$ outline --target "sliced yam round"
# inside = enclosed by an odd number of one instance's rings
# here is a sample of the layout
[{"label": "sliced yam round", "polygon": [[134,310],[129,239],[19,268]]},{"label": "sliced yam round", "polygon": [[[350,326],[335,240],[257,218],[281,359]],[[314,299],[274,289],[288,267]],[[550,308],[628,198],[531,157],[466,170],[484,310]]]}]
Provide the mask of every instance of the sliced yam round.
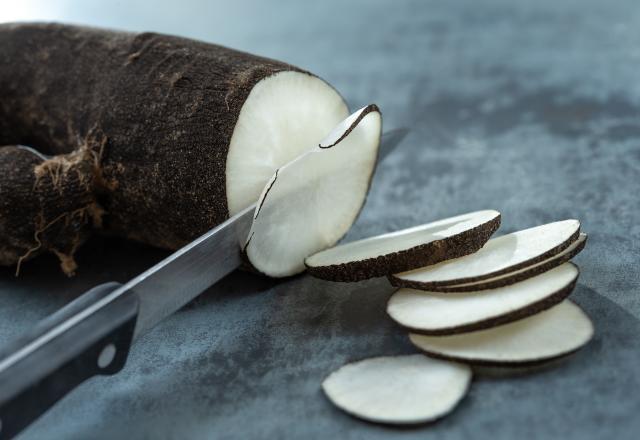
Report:
[{"label": "sliced yam round", "polygon": [[373,422],[388,424],[415,424],[433,421],[451,412],[467,392],[472,374],[469,366],[429,358],[420,354],[400,356],[372,358],[345,365],[328,376],[322,384],[322,388],[331,402],[344,411],[356,417]]},{"label": "sliced yam round", "polygon": [[315,76],[293,71],[282,71],[267,77],[255,84],[241,108],[229,145],[226,161],[226,190],[229,215],[232,216],[255,203],[265,186],[277,169],[305,152],[315,142],[320,140],[345,118],[349,116],[348,108],[338,92],[325,82]]},{"label": "sliced yam round", "polygon": [[441,292],[474,292],[487,289],[493,289],[510,285],[536,276],[563,264],[569,261],[584,249],[588,236],[584,233],[580,233],[578,239],[572,243],[565,249],[558,254],[540,262],[516,271],[512,272],[482,281],[444,286],[435,286],[432,291]]},{"label": "sliced yam round", "polygon": [[271,277],[281,277],[293,275],[304,270],[304,259],[315,252],[333,246],[350,228],[364,204],[376,163],[381,136],[382,118],[376,105],[370,105],[359,110],[344,120],[317,146],[277,170],[265,188],[258,202],[244,252],[251,265],[258,271]]},{"label": "sliced yam round", "polygon": [[401,289],[392,295],[387,306],[388,315],[400,325],[415,333],[431,335],[447,335],[461,333],[488,328],[511,322],[536,314],[557,304],[566,298],[574,288],[579,274],[578,268],[570,262],[556,268],[524,281],[504,287],[477,292],[447,293],[429,292],[411,289]]},{"label": "sliced yam round", "polygon": [[500,225],[500,213],[493,210],[483,210],[449,218],[399,231],[368,238],[344,244],[317,253],[304,260],[310,274],[319,278],[335,281],[352,282],[377,277],[438,263],[443,261],[472,253],[481,248]]},{"label": "sliced yam round", "polygon": [[500,366],[511,366],[533,365],[562,357],[575,352],[589,342],[593,335],[593,324],[586,314],[575,304],[567,299],[559,304],[540,313],[518,321],[484,330],[447,336],[430,336],[412,333],[409,338],[416,347],[432,357],[473,364]]},{"label": "sliced yam round", "polygon": [[580,221],[571,219],[547,224],[501,236],[490,240],[477,252],[471,255],[443,262],[437,265],[396,274],[389,277],[391,284],[400,287],[407,287],[424,290],[433,290],[439,286],[447,286],[482,281],[512,272],[538,263],[560,253],[579,237]]}]

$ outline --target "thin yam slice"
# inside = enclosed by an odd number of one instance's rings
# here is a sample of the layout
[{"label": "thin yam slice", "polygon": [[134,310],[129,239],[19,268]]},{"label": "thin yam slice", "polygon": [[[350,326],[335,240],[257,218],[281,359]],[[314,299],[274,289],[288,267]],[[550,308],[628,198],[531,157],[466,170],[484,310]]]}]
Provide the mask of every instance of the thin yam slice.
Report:
[{"label": "thin yam slice", "polygon": [[305,270],[304,259],[318,251],[332,246],[344,236],[356,219],[365,201],[376,164],[381,137],[382,119],[377,105],[370,105],[360,109],[344,120],[318,145],[277,170],[265,188],[257,204],[254,218],[244,250],[249,263],[258,271],[268,276],[277,277],[291,276]]},{"label": "thin yam slice", "polygon": [[446,335],[469,332],[493,327],[511,322],[536,314],[557,304],[566,298],[574,288],[579,274],[578,268],[570,262],[556,268],[521,282],[499,288],[478,292],[448,293],[428,292],[411,289],[401,289],[391,296],[387,306],[388,315],[400,325],[415,333],[431,335]]},{"label": "thin yam slice", "polygon": [[495,366],[514,366],[535,365],[566,356],[578,350],[590,341],[594,332],[593,324],[587,315],[575,304],[569,300],[565,300],[552,308],[522,320],[484,330],[448,336],[430,336],[410,333],[410,340],[419,349],[432,357],[471,364]]},{"label": "thin yam slice", "polygon": [[483,210],[453,217],[398,231],[343,244],[317,253],[307,258],[305,264],[310,274],[318,278],[334,281],[351,282],[382,276],[438,263],[475,252],[483,246],[500,225],[500,213],[493,210]]},{"label": "thin yam slice", "polygon": [[393,275],[389,278],[392,285],[432,291],[439,286],[448,286],[482,281],[512,272],[538,263],[560,253],[578,239],[580,228],[580,224],[578,220],[571,219],[547,224],[512,233],[489,240],[482,249],[471,255],[444,262],[436,265]]},{"label": "thin yam slice", "polygon": [[520,282],[550,270],[563,264],[569,261],[582,251],[586,244],[588,236],[584,233],[580,233],[578,239],[569,246],[558,254],[531,266],[512,272],[482,281],[444,286],[435,286],[432,291],[439,292],[475,292],[488,289],[493,289],[506,286]]},{"label": "thin yam slice", "polygon": [[328,376],[321,385],[328,399],[339,408],[353,416],[373,422],[398,425],[409,425],[433,421],[451,412],[466,394],[469,386],[472,374],[469,366],[429,358],[420,354],[400,356],[371,358],[345,365]]}]

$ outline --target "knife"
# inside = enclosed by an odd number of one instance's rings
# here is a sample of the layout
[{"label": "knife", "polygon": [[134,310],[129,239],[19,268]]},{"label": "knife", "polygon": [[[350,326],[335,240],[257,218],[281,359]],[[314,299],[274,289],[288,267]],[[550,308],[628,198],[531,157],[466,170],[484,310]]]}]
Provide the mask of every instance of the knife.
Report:
[{"label": "knife", "polygon": [[[96,375],[113,375],[123,368],[132,344],[164,318],[175,312],[242,264],[241,244],[247,236],[255,209],[254,205],[235,215],[123,285],[115,282],[104,283],[93,288],[34,326],[31,330],[0,351],[0,440],[11,438],[16,435],[82,382]],[[408,129],[401,128],[387,132],[382,136],[378,162],[385,158],[407,135]]]}]

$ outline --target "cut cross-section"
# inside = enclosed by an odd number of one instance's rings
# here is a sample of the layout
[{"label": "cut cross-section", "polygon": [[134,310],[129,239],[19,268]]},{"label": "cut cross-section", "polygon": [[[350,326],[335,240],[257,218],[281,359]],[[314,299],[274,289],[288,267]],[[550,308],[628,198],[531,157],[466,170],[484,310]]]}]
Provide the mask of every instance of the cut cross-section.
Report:
[{"label": "cut cross-section", "polygon": [[407,287],[424,290],[434,290],[439,286],[447,286],[481,281],[515,271],[530,266],[547,259],[561,252],[579,238],[580,223],[576,220],[565,220],[531,228],[495,238],[488,241],[482,249],[471,255],[444,262],[436,265],[389,276],[390,281],[394,286]]},{"label": "cut cross-section", "polygon": [[241,109],[231,138],[226,161],[226,189],[229,214],[234,215],[256,202],[266,184],[272,177],[275,170],[296,158],[307,150],[316,142],[320,140],[349,114],[346,104],[334,88],[315,76],[295,71],[283,71],[264,78],[254,86]]},{"label": "cut cross-section", "polygon": [[469,292],[502,287],[517,283],[545,272],[563,264],[569,261],[584,249],[588,236],[584,233],[580,233],[579,238],[558,254],[540,262],[516,271],[508,273],[481,281],[460,284],[456,284],[449,286],[435,286],[432,291],[441,292]]},{"label": "cut cross-section", "polygon": [[449,413],[465,395],[468,389],[472,373],[467,366],[450,362],[431,359],[420,354],[401,356],[371,358],[343,366],[326,378],[322,385],[325,394],[339,408],[352,415],[369,421],[388,424],[414,424],[432,421]]},{"label": "cut cross-section", "polygon": [[500,213],[493,210],[483,210],[453,217],[399,231],[368,238],[344,244],[317,253],[304,260],[309,272],[314,277],[335,281],[357,281],[370,278],[384,276],[403,271],[438,263],[475,252],[483,246],[500,224]]},{"label": "cut cross-section", "polygon": [[488,329],[448,336],[430,336],[418,334],[410,334],[410,340],[418,348],[433,357],[463,362],[471,364],[505,366],[533,365],[568,355],[576,351],[586,344],[593,336],[593,325],[587,315],[576,305],[567,299],[552,308],[519,321]]},{"label": "cut cross-section", "polygon": [[244,251],[251,265],[258,271],[270,276],[279,277],[294,275],[304,270],[304,259],[314,253],[332,246],[348,231],[363,206],[375,167],[381,137],[382,119],[377,106],[371,105],[359,110],[343,121],[316,147],[277,170],[265,188],[258,202],[250,232]]},{"label": "cut cross-section", "polygon": [[447,335],[489,328],[514,321],[538,313],[555,305],[565,299],[573,290],[579,274],[578,268],[570,262],[530,279],[504,287],[476,292],[454,293],[440,293],[409,289],[400,289],[390,298],[387,308],[388,313],[397,323],[413,332],[431,335]]}]

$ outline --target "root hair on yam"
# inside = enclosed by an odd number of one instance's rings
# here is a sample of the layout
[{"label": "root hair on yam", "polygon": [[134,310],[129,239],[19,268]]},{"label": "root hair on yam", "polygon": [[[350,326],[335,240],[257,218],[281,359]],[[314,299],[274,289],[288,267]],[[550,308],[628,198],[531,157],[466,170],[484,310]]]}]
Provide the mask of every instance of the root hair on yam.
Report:
[{"label": "root hair on yam", "polygon": [[[175,251],[256,202],[275,170],[316,146],[323,137],[350,114],[345,101],[331,85],[311,73],[286,63],[216,45],[158,33],[131,33],[52,23],[1,23],[0,28],[0,58],[16,68],[0,70],[3,99],[0,111],[0,168],[0,191],[5,202],[0,213],[0,230],[11,231],[0,237],[0,264],[11,265],[54,249],[66,255],[75,245],[75,231],[60,231],[37,234],[41,244],[33,240],[36,230],[33,220],[40,210],[37,191],[42,192],[46,223],[59,215],[91,204],[99,194],[101,207],[110,217],[98,232],[133,239],[157,247]],[[46,153],[46,157],[28,152],[17,153],[11,146],[24,144]],[[82,224],[82,240],[97,228]],[[32,53],[48,53],[47,66]],[[94,225],[99,225],[101,214],[94,213]],[[21,200],[6,193],[22,194]],[[84,187],[92,187],[90,192],[80,191]]]}]

